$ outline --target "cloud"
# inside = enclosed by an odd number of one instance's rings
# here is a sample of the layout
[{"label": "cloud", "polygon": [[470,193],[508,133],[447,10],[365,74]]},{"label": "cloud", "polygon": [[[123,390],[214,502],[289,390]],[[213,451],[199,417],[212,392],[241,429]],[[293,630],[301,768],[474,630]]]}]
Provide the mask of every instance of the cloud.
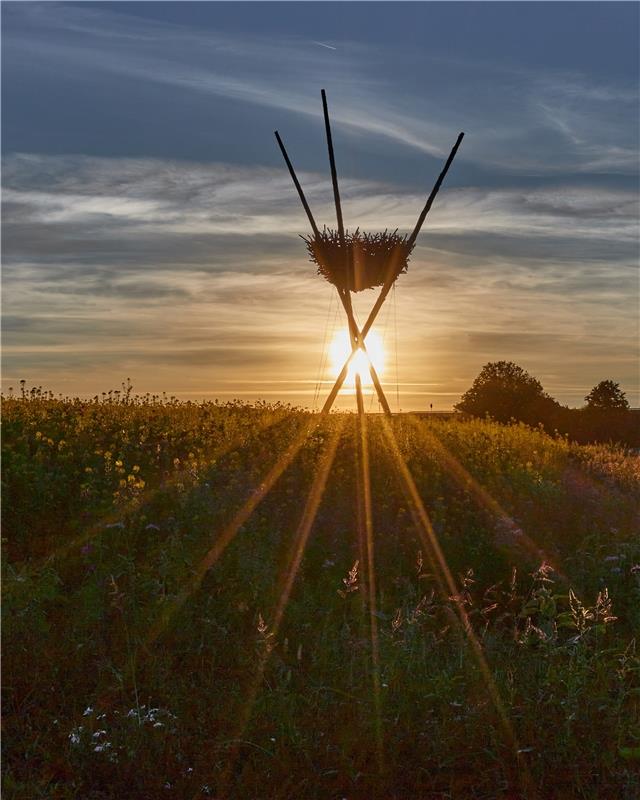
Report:
[{"label": "cloud", "polygon": [[424,79],[418,87],[390,74],[386,65],[396,63],[399,54],[351,39],[342,41],[338,51],[330,51],[301,36],[240,34],[144,20],[98,8],[50,4],[22,4],[25,8],[7,7],[4,40],[7,62],[29,72],[57,70],[71,80],[96,83],[105,74],[132,82],[165,86],[175,95],[193,93],[281,111],[318,123],[322,112],[317,94],[319,75],[330,90],[332,119],[344,131],[364,139],[387,138],[411,150],[442,158],[447,154],[460,127],[470,132],[458,160],[508,172],[542,175],[619,173],[637,175],[637,129],[638,89],[634,82],[605,83],[576,73],[552,69],[532,71],[510,64],[496,64],[487,59],[442,58],[405,48],[401,63],[428,76],[441,75],[441,81]]},{"label": "cloud", "polygon": [[[143,233],[160,237],[198,234],[243,236],[295,234],[308,226],[285,170],[135,159],[15,155],[5,159],[4,174],[5,223],[9,225],[72,226],[77,233],[83,229],[105,231],[105,238],[112,238],[115,228],[127,239]],[[638,196],[634,191],[585,185],[558,185],[541,188],[466,188],[443,191],[427,222],[430,233],[480,233],[521,237],[576,237],[637,241]],[[347,179],[340,182],[346,220],[365,229],[396,228],[411,230],[425,197],[382,182]],[[334,212],[330,186],[326,176],[304,172],[300,176],[318,224],[333,223]]]},{"label": "cloud", "polygon": [[[281,120],[318,224],[334,225],[332,192],[324,164],[319,75],[329,91],[332,116],[341,147],[341,189],[346,220],[351,227],[410,230],[459,128],[469,133],[395,293],[377,323],[390,347],[398,331],[400,376],[390,368],[384,380],[402,384],[405,407],[420,406],[431,396],[456,400],[487,360],[512,357],[566,402],[578,402],[601,377],[614,377],[631,393],[637,383],[637,125],[638,91],[635,82],[607,81],[550,67],[533,71],[488,59],[440,58],[406,47],[404,51],[341,38],[332,51],[298,35],[231,33],[143,20],[101,5],[8,4],[3,13],[3,60],[8,87],[53,85],[85,100],[56,145],[48,130],[42,146],[71,148],[67,136],[81,128],[78,148],[108,155],[9,153],[3,164],[4,383],[24,377],[73,391],[108,389],[131,373],[138,388],[196,393],[282,393],[307,400],[319,374],[323,329],[330,336],[343,317],[330,287],[316,276],[297,235],[309,229],[285,169],[263,164],[265,150],[247,147],[252,127]],[[162,136],[155,136],[158,119],[170,120],[190,143],[188,121],[179,119],[187,97],[194,108],[208,108],[219,138],[218,163],[167,157]],[[121,122],[145,128],[140,153],[159,141],[155,158],[114,157],[99,119],[100,101],[117,98]],[[29,107],[38,118],[37,95],[27,92],[7,108]],[[355,299],[362,319],[376,294],[367,291]],[[142,120],[131,97],[148,99]],[[356,173],[356,151],[368,168]]]}]

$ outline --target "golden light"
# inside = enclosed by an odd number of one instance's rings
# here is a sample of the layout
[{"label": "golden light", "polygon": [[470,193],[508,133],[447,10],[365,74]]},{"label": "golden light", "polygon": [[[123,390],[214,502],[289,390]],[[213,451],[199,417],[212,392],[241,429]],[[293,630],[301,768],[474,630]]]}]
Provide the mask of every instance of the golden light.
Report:
[{"label": "golden light", "polygon": [[[329,347],[329,354],[333,376],[337,377],[351,352],[351,344],[349,335],[347,330],[337,331]],[[367,356],[360,349],[351,361],[345,385],[352,388],[355,386],[355,375],[359,374],[364,388],[372,385]],[[375,331],[370,331],[365,340],[367,352],[379,376],[382,376],[384,369],[384,351],[382,339]]]}]

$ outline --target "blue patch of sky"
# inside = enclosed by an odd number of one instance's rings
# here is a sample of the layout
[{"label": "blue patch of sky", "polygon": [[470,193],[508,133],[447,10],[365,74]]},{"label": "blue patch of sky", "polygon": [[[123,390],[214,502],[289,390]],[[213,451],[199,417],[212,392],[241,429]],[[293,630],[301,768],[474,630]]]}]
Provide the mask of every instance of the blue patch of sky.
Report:
[{"label": "blue patch of sky", "polygon": [[[348,104],[355,95],[358,115],[366,111],[374,121],[384,107],[387,121],[395,109],[412,117],[415,137],[436,138],[437,156],[371,128],[335,125],[341,172],[356,178],[375,178],[417,188],[429,183],[445,151],[461,127],[470,134],[449,185],[534,185],[547,179],[547,154],[564,151],[577,130],[567,130],[565,121],[541,119],[555,110],[533,108],[521,96],[543,82],[545,97],[553,96],[552,81],[574,81],[588,92],[589,113],[577,119],[576,125],[589,124],[591,113],[614,121],[625,145],[637,143],[633,133],[637,105],[606,100],[613,86],[631,95],[637,83],[638,5],[627,3],[179,3],[61,3],[59,21],[52,20],[56,8],[27,14],[16,5],[5,4],[3,74],[3,152],[77,153],[112,156],[136,156],[281,166],[271,132],[278,126],[301,169],[326,171],[326,157],[318,118],[295,108],[295,93],[305,93],[319,112],[319,88],[326,84],[332,105]],[[209,93],[204,85],[210,72],[229,80],[252,81],[292,94],[291,106],[221,88]],[[557,182],[572,177],[578,184],[589,180],[590,169],[578,169],[560,157],[551,177]],[[289,72],[286,45],[280,63],[272,51],[266,55],[257,43],[292,45],[296,55]],[[604,169],[609,185],[630,185],[630,169]],[[153,76],[155,63],[178,77],[175,83]],[[228,53],[218,51],[221,35],[235,42]],[[145,37],[145,27],[159,24],[160,35]],[[91,15],[108,14],[104,32]],[[196,73],[190,83],[179,83],[186,68]],[[204,38],[193,47],[188,34],[195,31]],[[474,137],[485,144],[475,155]],[[501,158],[511,148],[513,165]],[[554,102],[561,107],[567,98],[561,94]],[[207,34],[218,37],[207,47]],[[89,18],[72,19],[85,11]]]}]

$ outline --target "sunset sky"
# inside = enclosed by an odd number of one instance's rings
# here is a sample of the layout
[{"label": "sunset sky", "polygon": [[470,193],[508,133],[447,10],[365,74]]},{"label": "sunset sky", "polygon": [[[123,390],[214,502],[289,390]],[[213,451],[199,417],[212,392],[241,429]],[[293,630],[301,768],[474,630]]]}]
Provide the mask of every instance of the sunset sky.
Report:
[{"label": "sunset sky", "polygon": [[[393,409],[451,408],[487,361],[513,360],[537,377],[558,401],[578,406],[593,385],[606,377],[621,383],[632,405],[640,405],[638,373],[638,22],[638,3],[237,3],[3,3],[2,67],[3,163],[3,391],[21,379],[59,392],[92,395],[116,387],[129,376],[137,390],[200,398],[281,400],[310,407],[330,389],[333,361],[321,349],[345,325],[331,286],[316,275],[299,235],[309,228],[272,134],[280,130],[319,224],[335,225],[319,89],[327,89],[346,223],[349,228],[410,230],[460,130],[467,134],[409,263],[375,328],[385,346],[383,380]],[[361,321],[377,295],[367,290],[356,299]]]}]

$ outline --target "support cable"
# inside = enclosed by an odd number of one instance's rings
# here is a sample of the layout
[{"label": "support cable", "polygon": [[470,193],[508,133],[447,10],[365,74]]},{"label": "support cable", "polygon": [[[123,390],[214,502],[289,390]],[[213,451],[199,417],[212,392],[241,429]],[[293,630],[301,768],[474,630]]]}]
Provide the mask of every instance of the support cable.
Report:
[{"label": "support cable", "polygon": [[334,301],[333,291],[330,296],[325,323],[318,375],[315,388],[313,400],[313,410],[315,411],[320,392],[320,389],[326,363],[327,345],[328,330]]}]

